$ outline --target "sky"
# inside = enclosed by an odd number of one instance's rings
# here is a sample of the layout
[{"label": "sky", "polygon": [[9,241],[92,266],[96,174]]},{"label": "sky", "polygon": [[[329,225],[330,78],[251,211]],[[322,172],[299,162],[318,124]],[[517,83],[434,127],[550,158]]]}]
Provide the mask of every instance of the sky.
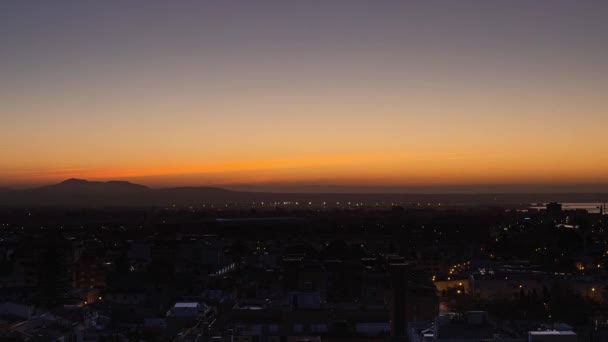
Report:
[{"label": "sky", "polygon": [[155,187],[204,185],[276,189],[313,186],[360,187],[393,189],[417,187],[479,189],[479,185],[520,186],[597,190],[608,185],[608,1],[356,1],[58,1],[0,1],[0,186],[25,187],[52,183],[73,177],[94,180],[124,179]]}]

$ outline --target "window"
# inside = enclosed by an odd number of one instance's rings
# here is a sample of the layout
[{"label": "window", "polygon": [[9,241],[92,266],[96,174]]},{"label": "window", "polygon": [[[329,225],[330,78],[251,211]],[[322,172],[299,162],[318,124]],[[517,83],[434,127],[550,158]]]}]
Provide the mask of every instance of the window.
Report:
[{"label": "window", "polygon": [[311,332],[316,333],[323,333],[328,331],[328,325],[326,324],[311,324]]}]

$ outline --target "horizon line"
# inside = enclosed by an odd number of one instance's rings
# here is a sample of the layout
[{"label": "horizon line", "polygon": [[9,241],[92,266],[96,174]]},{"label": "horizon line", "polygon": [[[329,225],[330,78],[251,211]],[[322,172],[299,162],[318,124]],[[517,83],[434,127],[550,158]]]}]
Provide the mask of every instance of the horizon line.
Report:
[{"label": "horizon line", "polygon": [[505,195],[518,194],[608,194],[608,183],[485,183],[451,184],[406,184],[384,185],[362,184],[329,184],[269,182],[259,183],[200,184],[181,184],[161,186],[151,186],[143,183],[120,179],[89,179],[72,177],[64,180],[49,183],[31,184],[23,186],[18,186],[7,184],[0,185],[0,188],[17,191],[37,189],[43,187],[61,184],[73,180],[96,183],[123,182],[143,186],[152,190],[188,188],[213,188],[231,191],[273,193],[340,194],[385,194],[440,195],[464,195],[487,194]]}]

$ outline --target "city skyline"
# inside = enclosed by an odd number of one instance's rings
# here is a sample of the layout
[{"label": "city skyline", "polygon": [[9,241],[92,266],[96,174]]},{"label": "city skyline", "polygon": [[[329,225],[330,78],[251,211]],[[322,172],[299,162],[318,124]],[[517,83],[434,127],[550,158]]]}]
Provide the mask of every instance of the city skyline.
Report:
[{"label": "city skyline", "polygon": [[127,180],[155,187],[202,185],[284,188],[318,186],[396,188],[426,187],[475,191],[479,185],[529,187],[563,189],[608,189],[608,140],[604,137],[608,121],[608,69],[604,66],[608,56],[608,3],[597,1],[544,1],[521,3],[467,1],[438,5],[425,2],[386,2],[381,4],[358,1],[287,3],[277,1],[257,2],[183,2],[178,5],[152,1],[100,5],[60,1],[33,5],[20,2],[2,4],[0,12],[0,151],[0,187],[30,187],[75,178],[94,180]]}]

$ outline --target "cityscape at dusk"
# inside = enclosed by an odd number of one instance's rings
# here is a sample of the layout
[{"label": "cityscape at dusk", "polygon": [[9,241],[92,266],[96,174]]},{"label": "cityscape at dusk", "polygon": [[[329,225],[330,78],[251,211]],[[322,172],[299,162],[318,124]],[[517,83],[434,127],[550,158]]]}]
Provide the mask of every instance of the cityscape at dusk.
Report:
[{"label": "cityscape at dusk", "polygon": [[0,342],[65,342],[608,342],[608,0],[449,0],[338,0],[14,1],[0,1]]}]

